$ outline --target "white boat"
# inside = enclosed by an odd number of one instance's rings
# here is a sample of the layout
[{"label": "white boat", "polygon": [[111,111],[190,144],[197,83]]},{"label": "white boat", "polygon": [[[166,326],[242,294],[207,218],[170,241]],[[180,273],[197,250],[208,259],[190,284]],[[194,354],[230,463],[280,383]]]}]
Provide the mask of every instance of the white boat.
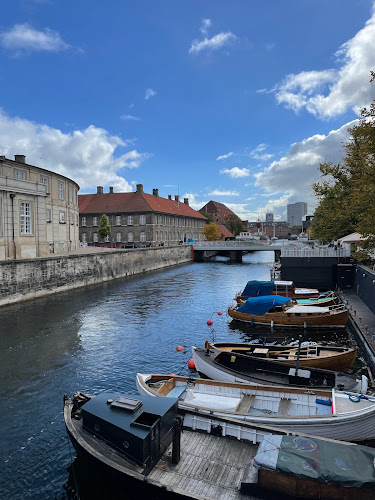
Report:
[{"label": "white boat", "polygon": [[136,380],[137,389],[141,395],[179,398],[179,409],[187,411],[196,411],[203,415],[211,415],[215,417],[240,419],[253,424],[265,425],[276,428],[347,441],[360,441],[375,438],[375,397],[370,397],[359,394],[351,394],[334,390],[328,391],[270,386],[260,386],[225,382],[187,377],[138,373]]}]

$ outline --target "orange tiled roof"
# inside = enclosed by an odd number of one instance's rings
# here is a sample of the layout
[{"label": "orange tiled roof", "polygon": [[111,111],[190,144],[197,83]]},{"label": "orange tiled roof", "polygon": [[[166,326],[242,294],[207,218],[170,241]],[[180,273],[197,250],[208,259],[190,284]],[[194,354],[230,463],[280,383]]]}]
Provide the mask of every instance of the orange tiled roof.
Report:
[{"label": "orange tiled roof", "polygon": [[175,201],[145,193],[141,194],[133,192],[127,193],[111,193],[78,195],[79,207],[80,214],[114,214],[136,212],[158,212],[166,214],[177,215],[201,219],[207,219],[185,203]]},{"label": "orange tiled roof", "polygon": [[233,233],[230,232],[229,229],[226,228],[226,226],[219,224],[217,224],[218,227],[221,233],[224,237],[234,237]]},{"label": "orange tiled roof", "polygon": [[222,203],[211,200],[210,202],[200,209],[200,211],[203,211],[209,214],[215,212],[222,216],[225,220],[229,215],[235,215],[237,218],[236,214],[223,204]]}]

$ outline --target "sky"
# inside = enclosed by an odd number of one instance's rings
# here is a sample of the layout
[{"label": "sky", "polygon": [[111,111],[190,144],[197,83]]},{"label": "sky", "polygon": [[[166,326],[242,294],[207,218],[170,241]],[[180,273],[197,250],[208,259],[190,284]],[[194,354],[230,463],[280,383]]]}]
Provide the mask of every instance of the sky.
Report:
[{"label": "sky", "polygon": [[12,159],[14,154],[25,154],[27,162],[65,175],[80,184],[80,194],[96,192],[96,186],[113,187],[116,192],[135,190],[135,184],[143,184],[146,193],[158,187],[160,196],[177,195],[189,198],[190,205],[197,210],[211,200],[222,202],[244,220],[264,219],[266,213],[273,212],[276,220],[286,220],[286,204],[307,201],[309,214],[313,212],[316,202],[310,185],[319,179],[319,162],[340,163],[349,128],[357,123],[360,108],[369,105],[375,97],[375,84],[369,84],[370,71],[375,69],[375,0],[232,0],[109,0],[3,0],[0,28],[0,154]]}]

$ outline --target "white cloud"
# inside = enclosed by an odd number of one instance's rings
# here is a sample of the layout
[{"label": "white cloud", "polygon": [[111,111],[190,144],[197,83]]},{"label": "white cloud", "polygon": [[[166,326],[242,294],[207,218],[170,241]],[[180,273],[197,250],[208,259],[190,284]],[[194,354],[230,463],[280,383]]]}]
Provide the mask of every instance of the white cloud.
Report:
[{"label": "white cloud", "polygon": [[135,121],[139,121],[140,119],[139,117],[128,114],[126,115],[121,115],[120,119],[127,121],[125,120]]},{"label": "white cloud", "polygon": [[211,20],[206,18],[207,19],[202,19],[201,26],[200,30],[202,34],[206,36],[208,32],[208,30],[212,24],[212,22]]},{"label": "white cloud", "polygon": [[235,155],[235,153],[233,152],[229,152],[228,154],[222,155],[216,158],[216,160],[223,160],[231,157]]},{"label": "white cloud", "polygon": [[222,32],[215,35],[211,38],[206,37],[202,40],[195,40],[193,41],[189,50],[189,53],[193,54],[197,54],[205,50],[210,51],[214,51],[229,45],[237,40],[239,38],[231,32]]},{"label": "white cloud", "polygon": [[373,90],[369,82],[370,70],[375,67],[375,11],[374,7],[372,16],[355,36],[342,45],[335,55],[338,69],[327,69],[320,71],[305,71],[298,74],[290,74],[274,89],[276,96],[277,102],[297,111],[303,108],[314,115],[321,118],[329,118],[344,113],[351,107],[356,113],[361,107],[368,106],[373,98]]},{"label": "white cloud", "polygon": [[240,193],[235,191],[223,191],[216,189],[211,192],[207,194],[210,196],[239,196]]},{"label": "white cloud", "polygon": [[252,158],[263,161],[266,161],[272,158],[275,155],[268,153],[263,153],[263,152],[268,146],[265,144],[261,143],[253,150],[248,155]]},{"label": "white cloud", "polygon": [[109,134],[106,130],[92,125],[83,130],[76,130],[71,133],[64,133],[58,129],[52,128],[47,125],[36,124],[28,120],[15,117],[10,117],[0,110],[0,152],[10,158],[15,154],[25,154],[28,163],[50,170],[55,171],[70,178],[78,183],[82,189],[91,191],[98,185],[106,186],[113,185],[116,191],[131,191],[133,182],[129,182],[120,175],[121,168],[136,168],[151,155],[134,150],[115,156],[117,148],[123,148],[128,146],[130,142]]},{"label": "white cloud", "polygon": [[18,53],[22,53],[34,51],[41,51],[56,52],[68,49],[70,47],[67,43],[63,41],[59,33],[48,28],[43,31],[38,31],[28,24],[15,24],[9,31],[5,31],[0,34],[0,44],[4,49]]},{"label": "white cloud", "polygon": [[145,95],[144,99],[147,100],[151,97],[155,96],[157,93],[156,91],[151,88],[148,88],[147,90],[146,88]]},{"label": "white cloud", "polygon": [[197,198],[199,195],[195,193],[186,193],[180,198],[180,202],[182,201],[183,203],[184,198],[188,198],[189,202],[189,206],[198,211],[205,205],[209,202],[207,201],[198,201]]},{"label": "white cloud", "polygon": [[246,168],[233,167],[232,169],[224,169],[220,170],[220,174],[227,174],[232,178],[239,178],[246,177],[250,175],[250,171]]},{"label": "white cloud", "polygon": [[352,127],[359,122],[355,120],[344,125],[339,130],[333,130],[327,135],[315,135],[298,143],[292,144],[288,153],[279,160],[272,162],[270,166],[265,169],[261,172],[254,174],[256,180],[255,185],[269,191],[271,195],[277,186],[278,191],[286,193],[291,202],[300,201],[306,201],[310,206],[315,204],[311,189],[311,184],[319,178],[320,174],[318,168],[320,163],[328,161],[335,163],[339,163],[343,155],[343,144],[346,143],[349,137],[348,128]]}]

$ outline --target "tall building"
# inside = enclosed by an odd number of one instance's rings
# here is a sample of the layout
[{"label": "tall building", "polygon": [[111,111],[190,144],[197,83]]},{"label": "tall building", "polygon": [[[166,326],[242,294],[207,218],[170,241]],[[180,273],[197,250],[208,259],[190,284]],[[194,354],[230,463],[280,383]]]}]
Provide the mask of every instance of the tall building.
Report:
[{"label": "tall building", "polygon": [[266,222],[272,222],[274,221],[274,217],[273,213],[266,213]]},{"label": "tall building", "polygon": [[297,203],[289,204],[287,206],[287,221],[290,226],[301,226],[302,224],[302,217],[306,215],[307,213],[307,203],[305,202],[295,202]]}]

